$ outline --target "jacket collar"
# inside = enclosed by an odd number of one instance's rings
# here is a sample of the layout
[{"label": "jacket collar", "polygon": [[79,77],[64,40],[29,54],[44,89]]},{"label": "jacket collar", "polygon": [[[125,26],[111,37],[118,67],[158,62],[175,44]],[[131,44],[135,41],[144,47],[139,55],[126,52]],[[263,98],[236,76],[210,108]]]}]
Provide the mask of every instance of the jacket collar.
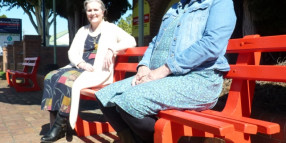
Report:
[{"label": "jacket collar", "polygon": [[187,4],[191,4],[197,1],[201,3],[202,2],[206,0],[180,0],[180,2],[179,3],[183,6]]}]

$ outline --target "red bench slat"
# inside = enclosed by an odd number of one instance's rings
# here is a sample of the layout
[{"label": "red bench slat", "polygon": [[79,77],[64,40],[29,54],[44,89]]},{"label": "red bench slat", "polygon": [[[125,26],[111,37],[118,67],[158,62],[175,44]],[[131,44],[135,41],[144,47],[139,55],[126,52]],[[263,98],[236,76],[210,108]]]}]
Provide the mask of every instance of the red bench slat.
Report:
[{"label": "red bench slat", "polygon": [[136,70],[138,63],[118,63],[117,65],[116,63],[114,70],[117,71],[122,71],[130,72],[134,72],[138,71]]},{"label": "red bench slat", "polygon": [[256,134],[257,132],[257,126],[254,125],[250,123],[245,122],[242,120],[233,120],[232,118],[230,119],[226,117],[222,116],[216,116],[209,114],[207,114],[202,112],[190,111],[189,110],[185,111],[185,112],[196,115],[204,117],[209,118],[220,121],[232,124],[234,125],[235,130],[243,132],[250,134]]},{"label": "red bench slat", "polygon": [[285,77],[286,70],[286,66],[279,66],[261,65],[230,65],[230,71],[224,76],[227,78],[234,78],[241,79],[256,80],[269,81],[282,82],[286,82],[286,75]]},{"label": "red bench slat", "polygon": [[277,52],[286,51],[286,45],[285,38],[286,40],[286,35],[280,35],[278,36],[270,36],[254,38],[236,39],[230,39],[230,41],[228,44],[227,49],[227,53],[240,53],[259,52]]},{"label": "red bench slat", "polygon": [[226,118],[233,120],[245,122],[251,124],[256,125],[258,130],[257,131],[261,133],[268,134],[275,134],[280,132],[280,128],[279,124],[256,119],[243,117],[238,117],[230,116],[223,114],[223,113],[211,110],[207,110],[205,111],[201,111],[204,113],[214,115],[221,117]]},{"label": "red bench slat", "polygon": [[37,64],[33,63],[22,63],[23,66],[35,66]]},{"label": "red bench slat", "polygon": [[118,56],[124,56],[133,57],[131,56],[135,57],[139,56],[143,56],[145,52],[148,47],[146,46],[142,47],[139,47],[129,48],[122,54],[118,54]]},{"label": "red bench slat", "polygon": [[228,133],[233,132],[234,130],[234,126],[231,124],[221,121],[217,120],[213,120],[213,119],[200,116],[194,114],[190,114],[180,111],[166,110],[168,111],[160,111],[158,116],[165,119],[170,120],[173,122],[174,122],[192,127],[198,129],[212,133],[217,135],[224,136]]}]

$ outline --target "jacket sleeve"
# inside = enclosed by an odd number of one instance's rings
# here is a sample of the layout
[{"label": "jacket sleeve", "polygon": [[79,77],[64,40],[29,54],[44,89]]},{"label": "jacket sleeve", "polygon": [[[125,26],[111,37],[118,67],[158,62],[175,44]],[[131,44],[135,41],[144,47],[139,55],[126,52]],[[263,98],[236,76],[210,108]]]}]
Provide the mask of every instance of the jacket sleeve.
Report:
[{"label": "jacket sleeve", "polygon": [[86,36],[83,36],[86,34],[84,34],[85,32],[84,27],[81,27],[78,31],[75,36],[68,52],[68,57],[72,65],[73,66],[78,68],[78,66],[77,65],[82,62],[84,62],[84,60],[82,58],[83,51],[84,45],[84,41]]},{"label": "jacket sleeve", "polygon": [[215,0],[211,7],[207,23],[206,22],[206,27],[201,39],[197,41],[189,47],[183,50],[175,56],[168,58],[167,64],[173,74],[177,75],[184,74],[199,66],[207,61],[212,61],[217,59],[221,54],[225,52],[226,46],[235,26],[236,18],[234,11],[233,4],[231,0]]}]

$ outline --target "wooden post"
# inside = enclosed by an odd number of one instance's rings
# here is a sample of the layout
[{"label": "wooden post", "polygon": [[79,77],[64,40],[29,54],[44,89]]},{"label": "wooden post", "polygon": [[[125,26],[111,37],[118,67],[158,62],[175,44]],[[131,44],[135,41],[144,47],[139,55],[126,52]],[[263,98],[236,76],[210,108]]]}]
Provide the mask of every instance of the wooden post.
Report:
[{"label": "wooden post", "polygon": [[3,47],[3,71],[6,72],[8,64],[7,61],[7,56],[8,58],[7,54],[8,56],[7,52],[7,48],[5,47]]}]

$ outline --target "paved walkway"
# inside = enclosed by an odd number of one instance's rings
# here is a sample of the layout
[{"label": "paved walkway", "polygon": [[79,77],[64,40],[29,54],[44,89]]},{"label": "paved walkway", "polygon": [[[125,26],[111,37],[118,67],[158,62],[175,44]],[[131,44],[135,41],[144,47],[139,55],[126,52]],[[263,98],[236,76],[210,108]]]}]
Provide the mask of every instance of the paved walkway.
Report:
[{"label": "paved walkway", "polygon": [[[7,84],[6,80],[2,80],[0,76],[0,143],[39,143],[41,138],[44,134],[48,132],[49,128],[49,112],[40,110],[40,104],[42,96],[42,91],[32,92],[16,92],[14,88],[10,88]],[[280,124],[281,128],[281,132],[278,134],[268,136],[259,134],[259,135],[252,136],[252,141],[255,143],[262,143],[277,142],[286,143],[286,119],[285,112],[279,112],[268,107],[272,106],[266,106],[265,101],[263,102],[256,101],[255,103],[257,103],[263,107],[263,109],[257,110],[253,109],[253,117],[268,121],[274,121]],[[111,143],[120,139],[113,132],[108,134],[103,134],[96,136],[92,136],[81,138],[77,137],[75,134],[71,134],[66,137],[59,140],[55,143],[63,143],[67,142],[76,143]],[[82,104],[86,105],[83,107],[84,111],[80,113],[82,118],[89,119],[93,119],[96,117],[96,121],[102,119],[102,116],[98,116],[94,116],[94,113],[99,113],[94,109],[96,108],[95,104],[89,101]],[[285,98],[279,98],[284,102],[283,107],[285,107]],[[284,88],[278,88],[283,90],[283,97],[285,97],[285,92]],[[190,141],[187,140],[180,143],[194,142],[194,140]],[[278,95],[278,93],[274,93],[273,95]],[[265,111],[269,110],[268,113]],[[285,109],[281,110],[285,111]]]},{"label": "paved walkway", "polygon": [[[0,143],[39,143],[41,138],[44,134],[48,132],[49,128],[49,112],[40,110],[40,104],[42,96],[42,91],[32,92],[16,92],[14,88],[10,88],[5,80],[0,79]],[[73,134],[69,135],[65,138],[60,139],[55,143],[62,143],[66,142],[77,143],[105,143],[114,142],[114,140],[118,140],[118,137],[114,135],[115,133],[109,134],[102,134],[98,136],[91,136],[84,138],[80,138]]]}]

